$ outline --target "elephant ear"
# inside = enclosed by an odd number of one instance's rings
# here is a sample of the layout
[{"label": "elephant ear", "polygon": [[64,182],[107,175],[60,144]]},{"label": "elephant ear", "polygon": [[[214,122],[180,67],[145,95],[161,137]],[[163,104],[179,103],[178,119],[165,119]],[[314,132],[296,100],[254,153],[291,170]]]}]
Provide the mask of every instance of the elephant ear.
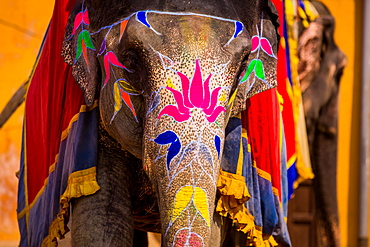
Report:
[{"label": "elephant ear", "polygon": [[99,63],[96,56],[97,53],[96,46],[93,41],[91,32],[90,31],[90,23],[88,9],[82,3],[78,2],[70,14],[66,28],[62,51],[62,57],[64,57],[66,63],[72,66],[72,74],[79,85],[84,92],[86,104],[90,106],[94,103],[96,88],[98,84],[100,71],[99,67]]},{"label": "elephant ear", "polygon": [[239,80],[238,91],[233,106],[231,115],[235,115],[246,109],[246,100],[256,94],[269,89],[273,88],[277,86],[276,69],[277,71],[277,50],[280,37],[277,30],[279,26],[278,15],[276,10],[272,3],[266,2],[264,6],[260,7],[261,13],[256,13],[257,17],[253,18],[255,20],[252,25],[245,25],[249,30],[252,45],[250,54],[248,57],[246,65],[241,74],[238,80]]}]

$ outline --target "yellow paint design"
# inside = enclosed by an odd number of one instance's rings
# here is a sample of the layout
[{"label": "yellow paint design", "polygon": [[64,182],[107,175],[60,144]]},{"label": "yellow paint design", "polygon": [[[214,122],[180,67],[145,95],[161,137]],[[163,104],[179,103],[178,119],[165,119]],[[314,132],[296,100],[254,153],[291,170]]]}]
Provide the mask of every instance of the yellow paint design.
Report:
[{"label": "yellow paint design", "polygon": [[232,95],[229,100],[228,105],[231,105],[234,101],[236,97],[238,89],[236,89]]},{"label": "yellow paint design", "polygon": [[141,93],[140,92],[130,85],[127,81],[123,80],[119,80],[119,84],[120,88],[124,90],[125,92],[135,94]]},{"label": "yellow paint design", "polygon": [[220,101],[225,102],[227,100],[226,95],[225,93],[224,93],[220,95],[219,100]]},{"label": "yellow paint design", "polygon": [[169,77],[166,82],[167,86],[168,87],[174,89],[176,89],[175,85],[173,83],[171,78]]},{"label": "yellow paint design", "polygon": [[172,216],[172,222],[174,222],[181,214],[189,204],[193,196],[193,187],[191,186],[184,186],[178,191],[175,197],[175,199]]},{"label": "yellow paint design", "polygon": [[118,83],[114,83],[114,99],[115,105],[114,107],[115,113],[119,111],[120,110],[122,106],[122,102],[120,94],[119,85]]},{"label": "yellow paint design", "polygon": [[193,201],[194,205],[197,209],[201,215],[205,220],[207,223],[208,227],[210,227],[210,223],[209,206],[206,192],[201,188],[197,187],[194,187],[194,199]]},{"label": "yellow paint design", "polygon": [[172,223],[176,220],[189,205],[192,201],[194,206],[207,223],[208,227],[210,227],[210,222],[209,205],[207,195],[203,189],[199,187],[187,186],[183,186],[177,193],[175,197],[175,201],[172,213]]}]

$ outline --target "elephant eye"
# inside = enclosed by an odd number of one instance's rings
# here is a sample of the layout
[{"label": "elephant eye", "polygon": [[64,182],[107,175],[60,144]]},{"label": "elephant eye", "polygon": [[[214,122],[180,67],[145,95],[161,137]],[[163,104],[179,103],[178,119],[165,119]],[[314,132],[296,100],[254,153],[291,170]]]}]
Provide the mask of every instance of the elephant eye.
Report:
[{"label": "elephant eye", "polygon": [[144,90],[144,82],[146,78],[146,72],[144,64],[138,53],[133,49],[129,49],[122,52],[120,57],[120,61],[122,61],[122,64],[127,67],[130,71],[130,73],[126,73],[125,75],[132,86],[136,89],[140,91]]},{"label": "elephant eye", "polygon": [[246,70],[246,69],[248,65],[248,60],[250,52],[249,50],[248,52],[244,57],[242,61],[236,78],[238,79],[243,71]]},{"label": "elephant eye", "polygon": [[132,49],[127,49],[129,50],[125,50],[122,54],[122,61],[124,65],[134,73],[136,68],[139,66],[139,56],[136,51]]}]

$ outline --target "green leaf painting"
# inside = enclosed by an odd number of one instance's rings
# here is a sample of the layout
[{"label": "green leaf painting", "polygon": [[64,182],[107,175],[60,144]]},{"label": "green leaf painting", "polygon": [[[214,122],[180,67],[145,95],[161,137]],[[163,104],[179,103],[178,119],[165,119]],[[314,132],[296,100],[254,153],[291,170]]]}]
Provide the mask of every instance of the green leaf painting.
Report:
[{"label": "green leaf painting", "polygon": [[87,30],[83,30],[83,31],[79,33],[78,38],[77,45],[76,58],[76,62],[80,57],[82,53],[84,53],[84,57],[87,57],[87,54],[85,54],[85,49],[83,49],[83,42],[87,49],[88,48],[92,50],[95,50],[95,47],[91,39],[90,34]]},{"label": "green leaf painting", "polygon": [[252,72],[254,72],[256,77],[262,80],[265,80],[265,76],[263,64],[261,60],[259,59],[253,59],[248,66],[243,77],[240,82],[241,83],[245,82],[249,77]]}]

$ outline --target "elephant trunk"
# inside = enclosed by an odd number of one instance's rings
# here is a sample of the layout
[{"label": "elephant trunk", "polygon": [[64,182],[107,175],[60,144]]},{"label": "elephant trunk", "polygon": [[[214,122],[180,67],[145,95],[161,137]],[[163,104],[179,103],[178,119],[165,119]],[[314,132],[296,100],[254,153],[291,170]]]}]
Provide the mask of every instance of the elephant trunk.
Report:
[{"label": "elephant trunk", "polygon": [[[150,134],[144,142],[145,147],[144,156],[144,163],[152,181],[156,188],[161,215],[163,243],[163,246],[171,245],[178,246],[208,246],[211,234],[211,227],[215,205],[216,187],[220,165],[219,156],[221,141],[221,137],[212,136],[212,134],[202,121],[198,121],[194,122],[190,121],[183,126],[179,123],[175,123],[170,128],[168,119],[164,121],[156,121],[150,124],[152,130]],[[162,130],[162,126],[165,126],[166,130]]]}]

